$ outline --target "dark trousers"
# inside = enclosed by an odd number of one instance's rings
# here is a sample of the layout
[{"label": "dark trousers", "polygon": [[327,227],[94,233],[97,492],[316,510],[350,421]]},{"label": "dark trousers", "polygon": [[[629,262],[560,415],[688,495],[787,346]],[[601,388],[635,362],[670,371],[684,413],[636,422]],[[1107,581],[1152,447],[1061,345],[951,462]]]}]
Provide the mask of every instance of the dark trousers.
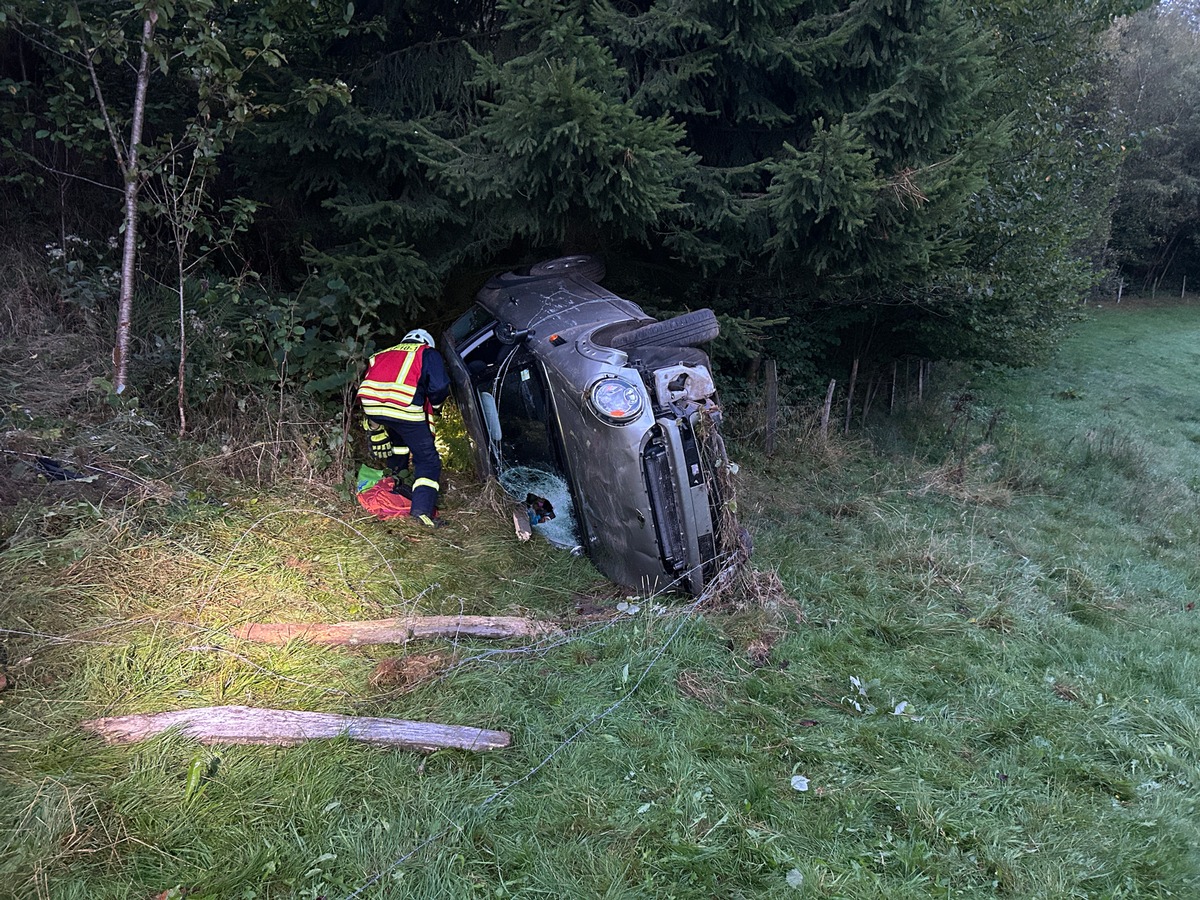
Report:
[{"label": "dark trousers", "polygon": [[413,483],[411,516],[427,515],[432,516],[437,505],[442,465],[435,443],[433,432],[426,420],[412,421],[371,417],[373,421],[385,427],[394,446],[408,446],[413,466]]}]

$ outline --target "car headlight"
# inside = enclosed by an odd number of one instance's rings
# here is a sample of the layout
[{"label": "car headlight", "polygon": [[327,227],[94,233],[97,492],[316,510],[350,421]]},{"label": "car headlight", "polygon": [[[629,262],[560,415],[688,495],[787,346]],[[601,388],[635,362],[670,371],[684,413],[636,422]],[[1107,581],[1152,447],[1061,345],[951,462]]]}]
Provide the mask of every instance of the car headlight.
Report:
[{"label": "car headlight", "polygon": [[597,381],[589,391],[590,402],[595,411],[605,420],[618,424],[625,424],[637,418],[644,408],[643,393],[639,386],[622,376],[610,376]]}]

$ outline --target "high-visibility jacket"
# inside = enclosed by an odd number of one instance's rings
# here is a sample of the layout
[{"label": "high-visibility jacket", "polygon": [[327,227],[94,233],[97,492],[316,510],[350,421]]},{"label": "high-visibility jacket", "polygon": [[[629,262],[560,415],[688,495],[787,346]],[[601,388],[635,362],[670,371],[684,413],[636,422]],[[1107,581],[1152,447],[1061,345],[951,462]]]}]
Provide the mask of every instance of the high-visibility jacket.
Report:
[{"label": "high-visibility jacket", "polygon": [[[449,387],[444,365],[437,351],[420,342],[399,344],[380,352],[372,357],[366,374],[357,391],[357,396],[367,417],[421,421],[426,419],[426,405],[439,406],[445,400]],[[425,358],[429,353],[431,364],[426,372]],[[438,384],[431,384],[429,376],[435,374]]]}]

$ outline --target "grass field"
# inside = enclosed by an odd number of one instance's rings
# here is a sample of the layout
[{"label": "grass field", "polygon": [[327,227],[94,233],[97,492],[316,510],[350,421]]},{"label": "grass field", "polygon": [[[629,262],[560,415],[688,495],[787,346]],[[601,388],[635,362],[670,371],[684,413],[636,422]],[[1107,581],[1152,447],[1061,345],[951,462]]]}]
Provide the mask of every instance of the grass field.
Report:
[{"label": "grass field", "polygon": [[[694,609],[682,598],[630,597],[603,581],[587,563],[536,541],[520,545],[481,489],[458,476],[447,498],[450,526],[433,534],[368,519],[342,493],[315,483],[279,485],[264,494],[201,465],[179,471],[168,439],[135,416],[94,414],[87,424],[23,406],[18,375],[0,385],[10,446],[63,455],[68,448],[141,447],[121,471],[136,490],[104,494],[109,482],[39,482],[18,454],[4,458],[0,627],[8,689],[0,693],[0,897],[27,898],[892,898],[1200,897],[1200,614],[1194,607],[1200,588],[1200,307],[1122,307],[1092,313],[1052,365],[1035,372],[945,376],[936,398],[847,442],[823,448],[798,421],[788,427],[773,460],[740,442],[739,516],[754,534],[756,574],[745,595]],[[508,730],[513,746],[491,753],[387,751],[341,739],[289,748],[200,746],[174,735],[110,749],[78,728],[88,717],[229,703],[388,716]],[[267,647],[231,638],[233,625],[268,619],[329,621],[457,611],[552,618],[568,629],[566,639],[525,646],[456,642],[372,648]],[[401,655],[427,673],[410,683],[371,676],[382,659]]]}]

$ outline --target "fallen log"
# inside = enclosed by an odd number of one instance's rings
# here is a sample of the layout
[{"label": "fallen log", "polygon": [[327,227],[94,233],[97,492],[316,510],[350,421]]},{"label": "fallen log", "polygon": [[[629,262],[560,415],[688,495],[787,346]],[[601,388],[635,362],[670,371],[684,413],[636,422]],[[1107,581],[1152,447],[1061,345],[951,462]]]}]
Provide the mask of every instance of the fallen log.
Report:
[{"label": "fallen log", "polygon": [[414,639],[447,638],[538,638],[562,632],[556,624],[519,617],[459,616],[414,617],[330,623],[247,623],[234,629],[233,634],[241,639],[270,644],[285,644],[294,639],[324,645],[403,644]]},{"label": "fallen log", "polygon": [[173,729],[204,744],[239,744],[287,746],[309,740],[328,739],[345,736],[353,740],[420,751],[430,751],[447,748],[480,751],[506,748],[512,739],[507,732],[381,717],[360,717],[316,712],[228,706],[215,706],[153,714],[106,717],[82,722],[80,727],[97,734],[110,744],[137,742]]}]

